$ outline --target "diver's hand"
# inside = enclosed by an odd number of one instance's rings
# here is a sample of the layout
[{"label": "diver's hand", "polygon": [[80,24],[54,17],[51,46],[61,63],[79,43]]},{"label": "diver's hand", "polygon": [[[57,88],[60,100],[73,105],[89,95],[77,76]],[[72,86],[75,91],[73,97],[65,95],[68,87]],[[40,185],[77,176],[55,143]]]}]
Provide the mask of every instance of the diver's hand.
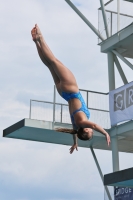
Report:
[{"label": "diver's hand", "polygon": [[75,148],[78,152],[78,146],[79,145],[75,144],[68,150],[70,150],[70,154],[72,154]]},{"label": "diver's hand", "polygon": [[109,146],[111,141],[110,138],[109,134],[107,132],[106,137],[106,138],[108,146]]}]

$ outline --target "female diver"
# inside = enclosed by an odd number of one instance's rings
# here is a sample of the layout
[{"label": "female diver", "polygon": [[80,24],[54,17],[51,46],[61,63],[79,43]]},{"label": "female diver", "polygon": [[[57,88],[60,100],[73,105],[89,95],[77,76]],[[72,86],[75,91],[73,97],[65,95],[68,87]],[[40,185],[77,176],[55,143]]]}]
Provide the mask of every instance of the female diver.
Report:
[{"label": "female diver", "polygon": [[79,89],[75,78],[71,71],[60,62],[53,54],[46,43],[39,28],[37,24],[34,27],[31,32],[33,41],[35,42],[40,58],[45,65],[47,66],[51,73],[53,77],[58,93],[67,101],[68,101],[71,120],[73,127],[73,129],[58,129],[58,131],[73,134],[73,138],[74,142],[73,146],[70,149],[70,153],[73,153],[74,149],[78,150],[77,147],[78,146],[77,141],[77,137],[82,140],[89,140],[92,138],[93,134],[93,129],[105,135],[107,141],[108,147],[110,143],[110,137],[108,133],[100,126],[90,121],[89,122],[90,113],[79,91]]}]

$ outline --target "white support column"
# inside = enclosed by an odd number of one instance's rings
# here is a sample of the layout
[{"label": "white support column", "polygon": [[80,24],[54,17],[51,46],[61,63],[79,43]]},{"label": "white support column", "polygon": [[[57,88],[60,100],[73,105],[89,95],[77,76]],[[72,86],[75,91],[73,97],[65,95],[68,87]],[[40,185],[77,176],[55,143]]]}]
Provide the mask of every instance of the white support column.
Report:
[{"label": "white support column", "polygon": [[120,30],[120,0],[117,0],[117,32],[121,31]]},{"label": "white support column", "polygon": [[[109,52],[108,55],[108,66],[109,82],[109,91],[114,90],[115,88],[115,78],[114,63],[114,57],[112,52]],[[113,171],[116,172],[114,171],[119,171],[119,159],[118,144],[117,137],[115,136],[113,137],[111,137],[111,141],[112,153]]]},{"label": "white support column", "polygon": [[115,88],[115,76],[114,65],[114,61],[113,54],[114,53],[110,52],[108,54],[108,70],[109,84],[109,91],[116,89]]},{"label": "white support column", "polygon": [[[90,148],[95,162],[98,170],[103,183],[104,185],[104,178],[99,164],[94,151],[92,147]],[[107,186],[104,186],[109,199],[110,200],[112,200],[110,193]]]},{"label": "white support column", "polygon": [[118,171],[119,171],[119,159],[118,144],[118,140],[116,136],[112,137],[111,138],[111,142],[112,152],[113,166],[113,172]]},{"label": "white support column", "polygon": [[103,42],[104,39],[100,34],[99,32],[90,22],[76,7],[70,0],[65,0],[69,5],[80,17],[91,29]]},{"label": "white support column", "polygon": [[109,36],[109,34],[107,22],[106,14],[104,6],[103,0],[100,0],[100,1],[102,12],[104,22],[104,26],[106,31],[107,39]]},{"label": "white support column", "polygon": [[112,50],[113,53],[117,56],[126,64],[133,70],[133,65],[126,59],[119,53],[115,50]]},{"label": "white support column", "polygon": [[117,68],[122,79],[124,84],[127,84],[128,82],[126,77],[120,64],[118,59],[114,54],[114,60]]},{"label": "white support column", "polygon": [[112,21],[113,17],[113,16],[111,11],[111,15],[110,28],[110,36],[112,36],[112,33],[113,29],[112,31],[113,24],[112,26],[113,20]]}]

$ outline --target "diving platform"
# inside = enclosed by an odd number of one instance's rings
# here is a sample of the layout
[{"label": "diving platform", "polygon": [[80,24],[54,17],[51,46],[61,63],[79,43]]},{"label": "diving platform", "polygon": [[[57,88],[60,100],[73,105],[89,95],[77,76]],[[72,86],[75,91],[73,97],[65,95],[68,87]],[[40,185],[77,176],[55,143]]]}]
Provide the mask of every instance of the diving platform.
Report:
[{"label": "diving platform", "polygon": [[128,168],[130,169],[127,169],[119,171],[105,175],[104,176],[104,185],[112,186],[127,187],[133,187],[133,168]]},{"label": "diving platform", "polygon": [[133,23],[131,24],[117,33],[113,35],[99,44],[101,47],[101,52],[103,53],[107,53],[113,50],[115,50],[119,53],[124,57],[131,58],[133,58]]},{"label": "diving platform", "polygon": [[[73,143],[72,135],[71,134],[58,132],[52,129],[53,125],[53,122],[31,119],[24,119],[7,128],[3,130],[3,137],[18,139],[28,140],[33,141],[44,142],[71,146]],[[107,130],[111,137],[117,137],[118,139],[118,150],[121,152],[126,152],[133,153],[133,144],[132,146],[133,138],[133,121],[130,121]],[[100,133],[96,131],[94,131],[94,135],[92,139],[89,141],[85,141],[79,140],[78,142],[78,146],[81,147],[88,148],[92,147],[95,149],[107,150],[111,150],[111,144],[108,148],[105,136]],[[54,123],[54,129],[59,128],[57,127],[68,128],[72,128],[71,124],[61,123],[55,122],[57,123]]]},{"label": "diving platform", "polygon": [[[27,119],[23,119],[15,124],[3,130],[3,137],[11,138],[15,139],[19,139],[35,141],[42,142],[58,144],[62,145],[66,145],[71,146],[73,143],[73,139],[71,134],[58,132],[52,129],[53,122],[43,121],[39,120]],[[88,148],[95,145],[96,147],[100,141],[104,145],[103,149],[108,149],[105,138],[104,136],[97,132],[95,132],[94,135],[93,139],[89,141],[83,141],[79,140],[78,142],[78,146]],[[58,127],[68,128],[72,128],[71,124],[55,123],[54,126],[55,130]]]}]

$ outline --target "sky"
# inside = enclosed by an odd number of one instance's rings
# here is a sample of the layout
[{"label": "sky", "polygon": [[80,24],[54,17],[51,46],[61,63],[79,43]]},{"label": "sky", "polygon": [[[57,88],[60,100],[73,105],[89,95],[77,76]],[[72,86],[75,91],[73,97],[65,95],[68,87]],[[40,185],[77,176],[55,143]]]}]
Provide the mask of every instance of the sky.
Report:
[{"label": "sky", "polygon": [[[41,62],[37,54],[34,42],[32,40],[30,33],[36,22],[38,24],[48,45],[56,57],[64,63],[74,74],[78,82],[79,88],[103,92],[108,92],[108,76],[107,55],[100,52],[100,48],[97,37],[90,29],[77,15],[68,5],[64,0],[27,0],[0,0],[0,23],[1,27],[0,36],[0,97],[0,154],[0,199],[5,200],[45,200],[79,200],[96,199],[100,200],[104,199],[104,188],[92,156],[90,150],[81,148],[70,156],[68,146],[57,145],[37,142],[8,139],[2,137],[3,130],[21,119],[29,117],[29,109],[30,99],[35,99],[49,101],[53,101],[53,88],[54,84],[51,76],[47,68]],[[73,2],[78,8],[91,22],[98,29],[98,12],[97,10],[100,6],[100,1],[73,0]],[[98,150],[95,150],[99,163],[104,174],[112,172],[112,159],[111,152]],[[124,169],[132,166],[133,154],[120,153],[120,169]],[[132,71],[122,63],[122,66],[129,82],[132,81]],[[116,69],[116,88],[123,84]]]}]

